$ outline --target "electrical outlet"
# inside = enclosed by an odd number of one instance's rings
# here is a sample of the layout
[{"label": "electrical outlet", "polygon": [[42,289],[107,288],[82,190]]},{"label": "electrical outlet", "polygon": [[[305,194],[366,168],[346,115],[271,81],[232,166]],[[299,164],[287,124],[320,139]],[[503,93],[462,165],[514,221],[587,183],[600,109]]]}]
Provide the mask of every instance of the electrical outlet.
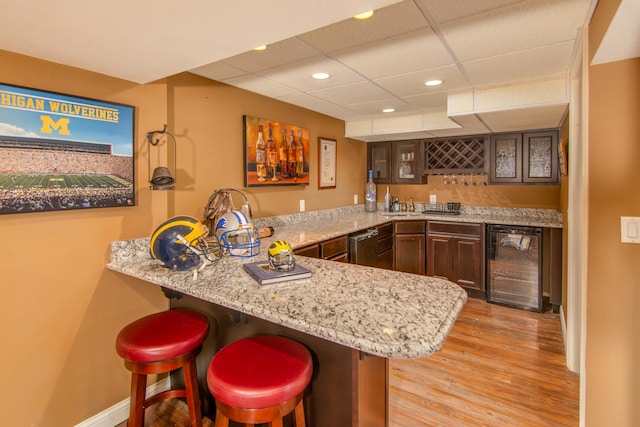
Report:
[{"label": "electrical outlet", "polygon": [[429,198],[430,204],[436,204],[436,199],[437,201],[436,195],[430,195]]},{"label": "electrical outlet", "polygon": [[299,202],[299,206],[300,212],[304,212],[305,210],[305,200],[303,199],[302,198]]},{"label": "electrical outlet", "polygon": [[354,205],[357,205],[358,203],[358,194],[354,194]]}]

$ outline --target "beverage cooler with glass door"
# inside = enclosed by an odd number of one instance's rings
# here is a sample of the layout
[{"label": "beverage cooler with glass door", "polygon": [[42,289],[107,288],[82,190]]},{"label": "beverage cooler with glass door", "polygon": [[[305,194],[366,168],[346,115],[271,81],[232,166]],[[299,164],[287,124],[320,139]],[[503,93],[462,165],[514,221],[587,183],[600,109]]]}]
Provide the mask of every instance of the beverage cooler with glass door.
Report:
[{"label": "beverage cooler with glass door", "polygon": [[487,225],[487,252],[487,263],[486,267],[487,277],[487,301],[493,303],[534,311],[542,312],[542,229],[537,227],[512,226],[504,225]]}]

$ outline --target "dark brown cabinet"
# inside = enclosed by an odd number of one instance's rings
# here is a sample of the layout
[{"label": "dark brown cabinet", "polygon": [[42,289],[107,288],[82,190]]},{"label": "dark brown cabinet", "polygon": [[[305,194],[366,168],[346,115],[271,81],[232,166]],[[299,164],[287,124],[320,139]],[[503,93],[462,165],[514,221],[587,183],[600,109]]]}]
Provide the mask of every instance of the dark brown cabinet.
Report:
[{"label": "dark brown cabinet", "polygon": [[320,258],[320,245],[318,244],[314,244],[312,245],[306,246],[294,249],[294,254],[297,255],[315,258]]},{"label": "dark brown cabinet", "polygon": [[532,132],[501,134],[495,134],[491,136],[490,149],[491,162],[490,183],[558,183],[558,129]]},{"label": "dark brown cabinet", "polygon": [[318,243],[295,249],[293,254],[297,255],[323,259],[341,262],[349,262],[348,249],[348,237],[345,235]]},{"label": "dark brown cabinet", "polygon": [[393,270],[419,274],[425,274],[425,252],[426,248],[425,237],[425,221],[417,221],[413,220],[394,222],[394,257]]},{"label": "dark brown cabinet", "polygon": [[423,169],[422,165],[422,161],[424,149],[424,144],[418,140],[408,140],[406,141],[396,141],[374,142],[368,143],[367,148],[368,169],[373,171],[374,181],[378,184],[418,184],[422,182]]},{"label": "dark brown cabinet", "polygon": [[392,161],[391,142],[373,142],[367,144],[367,169],[373,171],[373,176],[374,180],[377,184],[390,183],[392,182]]},{"label": "dark brown cabinet", "polygon": [[462,286],[473,296],[482,297],[485,292],[483,253],[484,249],[484,229],[481,224],[448,222],[444,221],[428,221],[427,228],[427,275],[445,278]]},{"label": "dark brown cabinet", "polygon": [[378,234],[377,237],[377,262],[376,267],[392,270],[393,268],[393,257],[394,253],[393,236],[393,222],[388,222],[377,227]]}]

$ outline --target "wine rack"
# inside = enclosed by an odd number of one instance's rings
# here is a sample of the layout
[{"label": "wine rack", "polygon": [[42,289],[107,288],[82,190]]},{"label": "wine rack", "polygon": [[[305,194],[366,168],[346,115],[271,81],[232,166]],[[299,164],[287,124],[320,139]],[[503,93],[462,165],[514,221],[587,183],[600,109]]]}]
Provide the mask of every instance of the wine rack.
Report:
[{"label": "wine rack", "polygon": [[433,175],[449,173],[458,173],[462,174],[473,173],[485,173],[485,156],[488,151],[488,136],[476,136],[460,137],[441,139],[443,138],[425,140],[425,164],[424,173]]}]

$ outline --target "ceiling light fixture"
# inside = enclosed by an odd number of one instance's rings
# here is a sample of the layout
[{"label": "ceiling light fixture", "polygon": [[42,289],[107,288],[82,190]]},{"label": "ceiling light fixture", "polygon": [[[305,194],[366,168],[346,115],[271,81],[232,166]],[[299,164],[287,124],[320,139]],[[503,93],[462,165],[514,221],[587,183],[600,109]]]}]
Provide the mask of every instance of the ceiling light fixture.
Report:
[{"label": "ceiling light fixture", "polygon": [[393,108],[386,108],[381,111],[384,113],[390,113],[395,111],[395,109]]},{"label": "ceiling light fixture", "polygon": [[261,45],[263,46],[259,46],[253,49],[253,50],[257,51],[261,51],[266,50],[267,46],[265,45]]},{"label": "ceiling light fixture", "polygon": [[314,79],[321,80],[328,79],[330,76],[330,74],[322,72],[318,72],[318,73],[311,74]]},{"label": "ceiling light fixture", "polygon": [[359,19],[362,20],[370,18],[375,13],[371,10],[354,16],[355,19]]},{"label": "ceiling light fixture", "polygon": [[431,80],[424,82],[425,86],[437,86],[442,84],[443,82],[444,81],[437,79],[433,79],[435,80]]}]

